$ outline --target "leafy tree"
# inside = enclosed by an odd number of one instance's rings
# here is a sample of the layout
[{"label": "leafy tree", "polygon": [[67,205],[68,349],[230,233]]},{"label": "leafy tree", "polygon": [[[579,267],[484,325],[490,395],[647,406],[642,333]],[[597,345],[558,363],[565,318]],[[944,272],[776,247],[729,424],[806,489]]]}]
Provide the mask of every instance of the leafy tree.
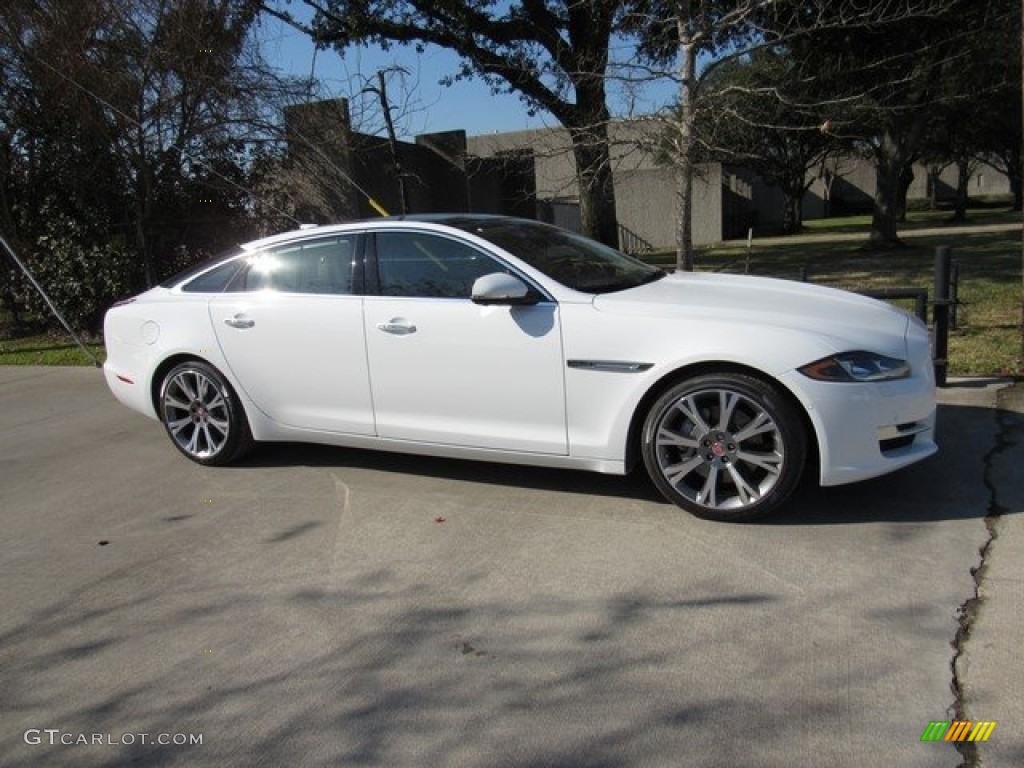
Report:
[{"label": "leafy tree", "polygon": [[1021,7],[1013,0],[993,0],[986,6],[990,14],[984,33],[977,38],[984,47],[984,51],[975,62],[976,77],[968,86],[975,95],[962,118],[972,123],[977,142],[973,148],[981,159],[991,164],[1008,178],[1014,195],[1014,210],[1021,210],[1024,187],[1022,183],[1022,75],[1021,58],[1022,28]]},{"label": "leafy tree", "polygon": [[989,87],[988,69],[996,64],[999,54],[992,50],[989,42],[1000,26],[1014,23],[1013,14],[1007,14],[1007,2],[977,3],[970,0],[922,0],[904,3],[906,14],[874,19],[851,30],[836,25],[795,45],[795,55],[803,64],[803,76],[816,78],[834,97],[834,102],[841,106],[830,122],[832,132],[855,141],[871,155],[876,168],[876,187],[870,240],[878,248],[898,245],[897,225],[905,213],[907,192],[913,163],[926,155],[935,156],[935,141],[944,142],[948,159],[960,163],[966,177],[969,152],[966,148],[975,141],[961,118],[976,94]]},{"label": "leafy tree", "polygon": [[[105,104],[102,127],[112,144],[132,194],[134,236],[145,266],[146,284],[152,284],[169,265],[162,262],[164,255],[181,244],[194,248],[208,245],[191,236],[195,229],[183,229],[178,223],[183,210],[207,219],[195,209],[222,205],[222,212],[239,207],[238,169],[246,162],[239,143],[265,134],[265,126],[274,119],[269,111],[280,85],[256,54],[250,32],[260,10],[253,0],[185,0],[169,4],[160,0],[121,0],[100,31],[103,42],[82,65],[102,74],[107,86],[97,92]],[[169,207],[168,194],[176,199]]]},{"label": "leafy tree", "polygon": [[268,3],[264,8],[270,13],[306,30],[318,44],[336,46],[339,50],[356,43],[433,45],[455,51],[464,62],[452,80],[479,76],[496,91],[517,92],[532,109],[546,110],[566,128],[571,139],[580,196],[581,228],[587,235],[616,246],[618,238],[607,126],[611,116],[607,105],[606,77],[609,66],[609,46],[614,36],[623,30],[627,3],[620,0],[521,0],[501,3],[494,0],[304,0],[316,13],[311,29],[300,24],[286,12]]},{"label": "leafy tree", "polygon": [[964,96],[964,100],[937,107],[928,126],[919,157],[924,161],[928,171],[932,207],[936,207],[936,196],[942,171],[949,166],[955,166],[957,173],[954,200],[954,221],[965,221],[969,195],[969,180],[980,164],[981,133],[983,127],[975,112],[980,100]]},{"label": "leafy tree", "polygon": [[989,113],[991,117],[987,122],[987,129],[981,149],[982,158],[1007,177],[1014,197],[1014,210],[1021,211],[1024,198],[1024,180],[1022,180],[1022,110],[1013,108],[1019,105],[1021,97],[1021,87],[1015,89],[1007,89],[1004,98],[994,97],[997,102],[998,109]]},{"label": "leafy tree", "polygon": [[[697,124],[702,105],[705,101],[704,87],[707,76],[722,62],[740,57],[754,46],[761,36],[756,14],[766,2],[761,0],[642,0],[633,8],[628,20],[629,27],[640,39],[642,57],[656,66],[676,67],[674,73],[670,67],[664,71],[665,76],[675,79],[678,85],[678,103],[666,113],[669,155],[677,170],[676,224],[677,231],[677,270],[691,270],[693,266],[692,210],[693,183],[698,155]],[[713,60],[703,71],[698,71],[698,62],[702,57]]]},{"label": "leafy tree", "polygon": [[741,165],[754,171],[767,183],[777,187],[784,195],[783,232],[794,233],[802,227],[802,198],[815,179],[814,171],[830,156],[849,147],[821,130],[828,114],[806,91],[805,81],[796,75],[793,61],[784,50],[763,49],[743,59],[730,60],[706,77],[705,87],[715,98],[705,98],[705,105],[698,113],[696,128],[698,158]]},{"label": "leafy tree", "polygon": [[[35,269],[45,265],[30,256],[38,248],[42,258],[56,261],[76,248],[80,266],[91,264],[105,255],[107,244],[118,235],[107,212],[122,211],[130,204],[117,171],[117,160],[107,140],[95,127],[99,124],[101,107],[82,89],[69,89],[51,62],[64,62],[71,51],[87,48],[101,10],[97,2],[84,2],[64,5],[31,3],[15,0],[0,11],[0,156],[0,224],[8,240]],[[0,298],[20,327],[40,316],[23,275],[2,255],[7,286]],[[70,311],[80,319],[91,315],[86,309]],[[130,284],[123,280],[120,287],[125,292]],[[74,227],[57,223],[58,218]],[[63,241],[67,235],[77,240]]]},{"label": "leafy tree", "polygon": [[[33,249],[46,259],[85,260],[98,275],[127,253],[137,261],[138,269],[120,269],[120,294],[154,282],[186,261],[236,240],[251,224],[252,205],[247,191],[252,142],[272,136],[276,104],[289,89],[261,61],[251,32],[260,12],[256,0],[75,0],[8,0],[0,9],[0,224],[22,253]],[[26,294],[18,288],[1,297],[10,306]],[[82,292],[96,302],[110,290]],[[95,324],[96,312],[78,313]]]},{"label": "leafy tree", "polygon": [[[716,68],[766,49],[786,49],[801,66],[798,75],[817,95],[800,106],[805,110],[830,107],[844,116],[851,101],[881,99],[887,108],[879,111],[897,123],[911,115],[916,107],[907,97],[906,83],[920,87],[921,79],[908,76],[907,65],[916,63],[915,55],[926,49],[924,28],[934,31],[940,19],[958,0],[689,0],[647,0],[635,6],[634,27],[643,38],[645,57],[655,65],[675,65],[675,71],[663,70],[679,84],[678,105],[668,114],[673,148],[679,179],[677,269],[692,269],[693,249],[691,232],[692,182],[698,142],[695,130],[702,108],[717,95],[707,85]],[[884,151],[879,153],[879,203],[888,211],[889,201],[898,199],[899,177],[912,153],[900,145],[908,132],[889,128],[871,134],[881,134]],[[856,137],[845,119],[822,123],[827,128],[840,125],[847,130],[836,138]],[[919,35],[923,44],[906,51],[902,34]],[[936,35],[925,38],[934,43]]]}]

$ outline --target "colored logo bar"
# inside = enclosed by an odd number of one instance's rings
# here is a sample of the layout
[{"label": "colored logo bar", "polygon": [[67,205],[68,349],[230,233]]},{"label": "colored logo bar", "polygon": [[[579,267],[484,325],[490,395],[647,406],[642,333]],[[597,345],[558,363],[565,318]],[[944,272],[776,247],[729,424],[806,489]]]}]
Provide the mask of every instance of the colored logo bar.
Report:
[{"label": "colored logo bar", "polygon": [[921,741],[935,742],[939,741],[956,742],[968,741],[973,742],[983,742],[988,740],[997,724],[997,721],[931,721],[925,729],[921,737]]}]

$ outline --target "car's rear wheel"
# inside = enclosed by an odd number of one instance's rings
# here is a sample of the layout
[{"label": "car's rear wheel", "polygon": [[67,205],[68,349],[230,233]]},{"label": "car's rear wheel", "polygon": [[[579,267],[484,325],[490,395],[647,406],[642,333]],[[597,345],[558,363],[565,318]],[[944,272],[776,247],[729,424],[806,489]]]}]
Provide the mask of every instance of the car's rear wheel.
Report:
[{"label": "car's rear wheel", "polygon": [[642,455],[647,470],[655,485],[670,501],[700,517],[722,521],[747,520],[771,512],[790,496],[802,475],[807,449],[807,437],[797,408],[772,385],[751,376],[727,373],[699,376],[673,386],[654,403],[647,414],[642,435]]},{"label": "car's rear wheel", "polygon": [[174,445],[188,458],[203,465],[224,465],[236,459],[251,447],[252,440],[244,411],[229,384],[215,368],[198,361],[190,361],[172,368],[163,379],[159,397],[161,419]]}]

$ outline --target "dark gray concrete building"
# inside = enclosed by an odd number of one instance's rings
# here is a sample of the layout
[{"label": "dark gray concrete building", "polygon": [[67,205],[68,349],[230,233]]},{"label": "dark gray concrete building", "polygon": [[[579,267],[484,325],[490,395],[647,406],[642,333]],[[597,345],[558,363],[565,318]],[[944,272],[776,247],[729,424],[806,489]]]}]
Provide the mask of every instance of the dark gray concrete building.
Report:
[{"label": "dark gray concrete building", "polygon": [[[390,213],[465,212],[499,213],[544,220],[572,229],[579,226],[579,194],[568,132],[560,127],[472,136],[460,131],[420,134],[411,143],[352,131],[346,101],[341,99],[304,104],[286,110],[286,123],[292,184],[300,213],[306,220],[323,221],[374,216],[382,209]],[[617,215],[620,227],[620,247],[628,251],[675,247],[676,182],[674,169],[660,161],[656,151],[659,122],[632,120],[613,122],[609,127]],[[700,165],[694,189],[693,231],[695,244],[702,245],[745,236],[752,227],[755,235],[776,230],[782,221],[783,195],[748,170],[715,163]],[[869,209],[874,191],[874,168],[867,159],[850,157],[834,163],[828,186],[821,178],[814,178],[802,203],[806,220],[833,212]],[[937,176],[917,167],[908,199],[922,199],[955,189],[955,170],[949,167]],[[1009,181],[990,166],[981,166],[971,178],[971,195],[1009,195]]]}]

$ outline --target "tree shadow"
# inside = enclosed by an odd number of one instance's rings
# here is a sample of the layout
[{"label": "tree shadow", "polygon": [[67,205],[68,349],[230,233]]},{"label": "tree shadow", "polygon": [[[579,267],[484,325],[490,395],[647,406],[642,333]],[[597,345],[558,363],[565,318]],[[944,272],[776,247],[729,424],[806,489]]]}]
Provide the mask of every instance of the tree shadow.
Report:
[{"label": "tree shadow", "polygon": [[[888,762],[918,768],[956,757],[951,747],[919,743],[921,729],[949,706],[949,643],[978,549],[963,531],[984,526],[892,525],[877,531],[823,523],[943,521],[984,515],[983,465],[995,431],[993,410],[944,405],[939,417],[943,454],[920,466],[864,486],[856,498],[798,498],[787,518],[756,526],[711,526],[667,505],[629,504],[633,479],[305,446],[275,446],[239,470],[210,469],[167,458],[155,436],[135,441],[95,440],[120,425],[99,421],[78,432],[68,454],[105,482],[91,494],[82,488],[19,528],[1,563],[9,580],[0,615],[0,765],[225,767],[254,765],[487,767],[689,765],[712,766],[856,766]],[[506,487],[526,485],[544,493],[515,499],[503,515],[453,515],[446,525],[435,525],[429,502],[413,510],[403,495],[371,494],[353,485],[351,509],[334,484],[348,466],[375,472],[368,481],[385,486],[399,474],[480,484],[487,495],[505,498]],[[202,734],[203,744],[106,743],[74,746],[25,743],[26,730],[48,728],[72,735]],[[554,502],[568,498],[590,516],[574,520]],[[146,483],[124,467],[146,470]],[[98,531],[112,543],[94,547]]]},{"label": "tree shadow", "polygon": [[[794,620],[778,594],[697,583],[669,599],[650,591],[575,598],[536,594],[526,599],[461,596],[412,587],[388,571],[367,584],[325,589],[269,588],[269,579],[248,586],[202,579],[117,598],[114,578],[85,583],[49,609],[33,615],[0,636],[5,667],[4,720],[19,729],[0,742],[0,764],[183,766],[302,765],[307,766],[625,766],[668,763],[683,753],[700,765],[748,765],[753,751],[778,750],[844,714],[833,693],[839,672],[832,664],[804,669],[799,701],[780,709],[761,706],[765,676],[779,684],[801,669],[800,654],[780,648],[770,664],[742,647],[750,632]],[[115,742],[96,745],[26,744],[20,734],[29,729],[57,728],[71,736],[99,734]],[[141,743],[139,734],[203,734],[201,745]],[[713,658],[727,665],[721,690],[711,693],[703,682]],[[879,664],[863,670],[864,684],[887,674]],[[104,601],[101,616],[88,607]],[[281,576],[270,561],[266,574]],[[637,643],[638,636],[661,638]]]}]

